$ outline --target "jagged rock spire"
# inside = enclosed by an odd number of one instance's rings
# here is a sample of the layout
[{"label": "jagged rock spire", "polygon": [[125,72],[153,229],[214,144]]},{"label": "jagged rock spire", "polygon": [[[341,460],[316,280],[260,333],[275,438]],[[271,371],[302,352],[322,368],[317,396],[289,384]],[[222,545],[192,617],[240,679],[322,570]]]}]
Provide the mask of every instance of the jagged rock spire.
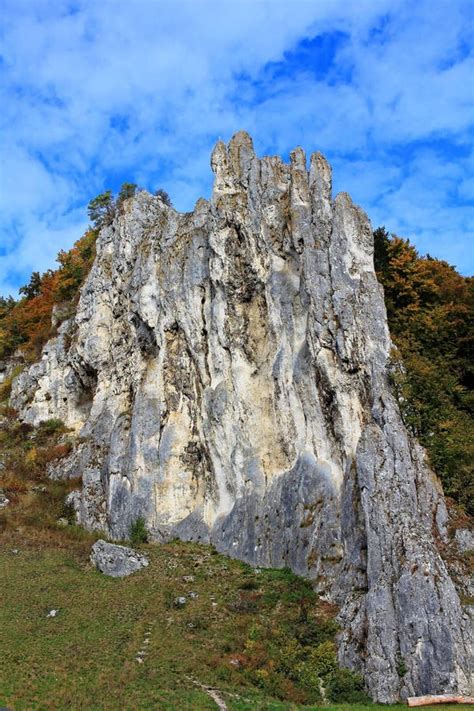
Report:
[{"label": "jagged rock spire", "polygon": [[136,195],[128,210],[100,232],[95,263],[83,289],[75,316],[44,349],[42,360],[16,379],[11,401],[29,423],[59,416],[82,434],[83,442],[55,474],[83,476],[83,489],[71,495],[80,523],[121,539],[138,516],[143,516],[157,541],[172,537],[212,542],[218,549],[257,565],[286,566],[313,579],[316,588],[341,605],[340,661],[364,672],[369,690],[376,699],[387,702],[418,693],[467,690],[469,669],[468,630],[459,599],[436,547],[436,538],[444,535],[445,500],[419,446],[408,435],[390,389],[387,371],[391,347],[382,292],[374,273],[371,226],[365,214],[343,193],[331,198],[331,169],[319,152],[311,156],[309,173],[302,148],[292,152],[290,166],[277,157],[257,158],[249,135],[238,131],[227,146],[219,140],[210,158],[216,180],[211,201],[199,201],[193,215],[181,215],[144,191]]}]

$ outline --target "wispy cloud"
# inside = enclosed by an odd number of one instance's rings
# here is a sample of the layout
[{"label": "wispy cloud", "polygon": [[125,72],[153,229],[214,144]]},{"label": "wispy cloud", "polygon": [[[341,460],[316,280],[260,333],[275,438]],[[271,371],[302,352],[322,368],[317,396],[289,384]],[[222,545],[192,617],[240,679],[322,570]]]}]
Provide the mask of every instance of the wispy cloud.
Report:
[{"label": "wispy cloud", "polygon": [[13,293],[31,271],[51,267],[57,250],[70,245],[85,227],[87,201],[105,187],[117,188],[123,180],[133,180],[150,189],[163,185],[179,209],[191,209],[196,199],[210,190],[209,151],[217,137],[227,138],[240,127],[252,132],[258,151],[287,153],[299,143],[308,151],[323,150],[334,164],[336,189],[349,190],[376,222],[413,239],[423,251],[446,258],[467,273],[474,267],[468,213],[472,206],[472,157],[470,150],[472,111],[472,3],[461,0],[433,3],[427,0],[361,0],[357,4],[338,0],[301,1],[265,0],[216,1],[92,0],[3,0],[1,116],[2,156],[0,205],[3,217],[0,241],[0,291]]}]

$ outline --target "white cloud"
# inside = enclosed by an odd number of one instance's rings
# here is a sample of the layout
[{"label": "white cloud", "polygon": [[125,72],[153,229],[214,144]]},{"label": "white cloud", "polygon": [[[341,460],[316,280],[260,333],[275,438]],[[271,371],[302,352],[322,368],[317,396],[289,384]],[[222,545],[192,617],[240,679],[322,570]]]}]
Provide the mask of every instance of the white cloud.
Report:
[{"label": "white cloud", "polygon": [[[428,242],[431,253],[445,253],[439,228],[430,243],[426,231],[440,225],[455,232],[465,225],[466,208],[448,204],[446,190],[463,196],[469,185],[464,161],[447,182],[443,162],[423,162],[422,151],[412,151],[404,166],[398,152],[403,144],[442,135],[459,144],[466,143],[470,115],[468,82],[473,63],[465,51],[469,5],[461,0],[444,3],[372,0],[349,3],[344,0],[295,1],[272,0],[208,1],[102,0],[21,2],[4,0],[2,115],[0,121],[4,147],[0,191],[5,230],[0,239],[0,291],[15,288],[18,273],[50,267],[58,250],[71,244],[83,230],[87,200],[114,180],[133,179],[151,188],[161,185],[170,191],[177,206],[187,210],[209,186],[209,151],[217,136],[226,139],[240,127],[253,133],[257,149],[286,153],[299,142],[308,150],[323,149],[334,161],[337,187],[351,190],[378,222],[403,227],[422,244]],[[275,76],[270,62],[285,68],[285,54],[304,39],[335,30],[346,33],[349,41],[339,49],[338,67],[351,72],[351,81],[337,83],[333,72],[316,80],[307,67],[295,65]],[[440,199],[436,206],[429,202],[434,189]],[[259,81],[259,91],[248,90],[252,81]],[[457,263],[467,264],[463,255]]]}]

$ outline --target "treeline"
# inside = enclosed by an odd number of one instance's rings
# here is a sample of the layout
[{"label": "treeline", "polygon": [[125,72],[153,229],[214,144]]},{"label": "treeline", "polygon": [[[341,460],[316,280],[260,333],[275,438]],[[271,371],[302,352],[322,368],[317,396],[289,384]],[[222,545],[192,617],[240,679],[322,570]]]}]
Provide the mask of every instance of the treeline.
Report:
[{"label": "treeline", "polygon": [[19,347],[27,360],[33,361],[40,356],[42,347],[50,337],[54,335],[54,329],[51,322],[53,309],[56,303],[62,305],[61,311],[64,317],[73,313],[80,288],[91,268],[95,255],[95,244],[98,233],[96,229],[90,228],[75,244],[71,250],[59,252],[57,259],[60,266],[55,270],[49,270],[42,274],[34,271],[29,283],[20,289],[23,298],[17,301],[12,298],[0,298],[0,360],[12,355]]},{"label": "treeline", "polygon": [[394,353],[393,384],[398,396],[406,425],[427,450],[432,466],[442,480],[445,493],[461,504],[470,514],[474,514],[474,393],[474,278],[462,276],[446,262],[429,256],[421,257],[409,241],[390,234],[383,227],[374,231],[375,263],[378,278],[383,286],[391,336],[397,348]]}]

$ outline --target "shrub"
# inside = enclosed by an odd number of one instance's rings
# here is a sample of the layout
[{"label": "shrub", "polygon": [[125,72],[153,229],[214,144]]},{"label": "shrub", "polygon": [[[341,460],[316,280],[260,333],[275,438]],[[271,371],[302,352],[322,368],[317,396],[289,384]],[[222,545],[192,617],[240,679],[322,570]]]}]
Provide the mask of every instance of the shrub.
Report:
[{"label": "shrub", "polygon": [[362,676],[348,669],[335,669],[325,681],[326,696],[332,701],[339,703],[348,703],[352,704],[359,703],[370,704],[370,700],[364,690],[364,686]]},{"label": "shrub", "polygon": [[143,517],[138,517],[131,525],[129,531],[129,537],[130,541],[133,545],[137,545],[148,542],[148,533],[145,520]]},{"label": "shrub", "polygon": [[75,510],[74,505],[70,502],[65,501],[62,508],[61,517],[66,519],[70,525],[74,525],[76,522],[76,514]]},{"label": "shrub", "polygon": [[333,639],[338,630],[338,624],[332,619],[310,619],[297,630],[297,638],[300,643],[305,646],[316,646]]},{"label": "shrub", "polygon": [[122,183],[117,199],[116,203],[117,207],[120,207],[124,201],[134,196],[137,190],[137,185],[133,183]]},{"label": "shrub", "polygon": [[155,196],[160,198],[163,203],[170,207],[172,207],[172,203],[170,198],[168,194],[165,190],[161,189],[159,189],[155,192]]},{"label": "shrub", "polygon": [[45,434],[50,435],[63,431],[64,431],[65,427],[63,422],[59,419],[54,418],[41,422],[39,426],[40,428]]},{"label": "shrub", "polygon": [[320,644],[310,653],[309,660],[309,664],[318,677],[324,678],[335,672],[338,668],[335,645],[333,641],[327,641],[321,644]]}]

